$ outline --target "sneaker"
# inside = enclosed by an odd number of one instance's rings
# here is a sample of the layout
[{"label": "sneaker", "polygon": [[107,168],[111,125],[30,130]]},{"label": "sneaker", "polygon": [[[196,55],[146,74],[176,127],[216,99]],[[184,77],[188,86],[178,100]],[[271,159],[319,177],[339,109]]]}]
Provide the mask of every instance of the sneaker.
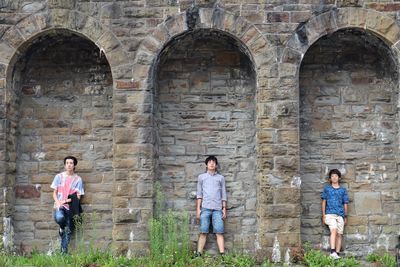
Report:
[{"label": "sneaker", "polygon": [[329,256],[334,259],[336,260],[342,258],[339,256],[338,255],[336,252],[334,252],[329,255]]},{"label": "sneaker", "polygon": [[202,255],[202,253],[197,251],[196,253],[195,251],[195,257],[201,257]]},{"label": "sneaker", "polygon": [[61,228],[59,228],[59,235],[62,239],[63,233],[64,235],[64,230]]}]

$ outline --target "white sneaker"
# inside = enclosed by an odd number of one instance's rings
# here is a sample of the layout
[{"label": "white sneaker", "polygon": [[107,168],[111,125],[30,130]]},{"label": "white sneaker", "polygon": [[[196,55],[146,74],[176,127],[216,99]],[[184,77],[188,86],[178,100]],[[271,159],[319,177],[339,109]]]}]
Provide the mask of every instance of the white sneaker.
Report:
[{"label": "white sneaker", "polygon": [[329,256],[334,259],[336,260],[342,258],[335,252],[334,252],[329,255]]}]

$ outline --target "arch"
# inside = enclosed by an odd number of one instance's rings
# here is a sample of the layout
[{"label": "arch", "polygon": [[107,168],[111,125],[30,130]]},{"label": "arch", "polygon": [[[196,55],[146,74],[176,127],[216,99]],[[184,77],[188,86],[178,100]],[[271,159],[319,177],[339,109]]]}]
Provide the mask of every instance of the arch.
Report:
[{"label": "arch", "polygon": [[[22,251],[30,251],[34,245],[41,249],[46,249],[47,241],[42,234],[44,220],[49,223],[51,228],[56,229],[51,217],[51,199],[47,193],[54,174],[62,170],[62,160],[65,154],[72,154],[79,159],[78,172],[84,179],[87,190],[83,204],[91,204],[91,209],[86,208],[86,212],[104,209],[108,211],[106,215],[99,212],[106,237],[98,238],[98,244],[110,242],[112,222],[111,214],[112,206],[110,202],[97,199],[96,195],[102,195],[107,200],[111,192],[113,177],[111,168],[113,157],[109,152],[113,145],[112,95],[113,93],[111,68],[107,60],[90,40],[74,32],[63,29],[57,29],[43,32],[28,44],[20,48],[20,58],[12,65],[13,71],[9,78],[11,82],[7,92],[10,97],[7,100],[7,159],[8,169],[6,174],[8,179],[14,181],[8,185],[14,187],[15,197],[9,204],[13,204],[15,210],[12,214],[15,237],[15,244],[19,244]],[[100,186],[98,194],[93,194],[92,187]],[[25,231],[27,224],[32,229],[29,234]],[[33,201],[30,206],[26,207],[27,201]],[[103,176],[106,180],[96,178]]]},{"label": "arch", "polygon": [[[378,165],[371,159],[381,152],[376,147],[381,146],[395,154],[397,149],[398,129],[396,125],[398,114],[395,107],[398,100],[398,53],[400,30],[394,20],[376,11],[351,8],[346,8],[335,11],[331,11],[311,19],[294,33],[287,43],[281,62],[295,65],[300,108],[300,117],[305,126],[300,125],[301,165],[300,171],[303,179],[302,196],[303,213],[301,233],[303,238],[328,248],[328,232],[316,232],[324,230],[320,227],[309,227],[320,225],[320,212],[319,193],[325,180],[326,170],[336,168],[346,172],[344,183],[349,185],[351,200],[350,216],[356,221],[365,214],[380,213],[381,200],[377,201],[377,208],[369,207],[367,213],[358,205],[369,197],[380,196],[380,189],[367,187],[358,188],[356,184],[370,179],[376,181],[380,174],[385,177],[387,183],[392,184],[397,170],[387,170],[384,175],[376,171],[374,176],[365,175],[359,167],[363,164],[373,169]],[[376,117],[369,115],[367,124],[362,122],[363,118],[356,120],[365,128],[384,122],[390,130],[390,139],[384,127],[377,126],[380,131],[376,136],[383,136],[371,142],[367,137],[357,137],[358,125],[353,123],[352,118],[346,118],[346,112],[340,113],[343,106],[351,104],[355,106],[364,100],[360,100],[365,98],[365,102],[359,105],[360,111],[364,105],[371,105],[375,109]],[[350,41],[353,50],[348,60],[349,67],[344,71],[339,65],[341,60],[332,47],[341,51],[347,51],[339,47],[350,47]],[[357,63],[363,67],[362,71],[373,69],[373,78],[367,79],[362,74],[351,76],[350,82],[345,80],[344,76],[358,68]],[[382,95],[387,96],[384,104],[394,111],[382,115],[374,105],[378,106],[382,103],[369,95],[375,92],[383,99]],[[340,72],[325,72],[329,85],[320,81],[325,79],[325,75],[316,74],[319,70],[318,65],[339,67]],[[361,237],[352,235],[352,224],[348,228],[347,244],[352,244],[347,248],[356,255],[353,246]],[[351,145],[357,142],[368,149],[368,144],[377,146],[364,154],[361,147],[355,148],[355,154],[350,157]],[[373,64],[359,62],[358,50],[363,55],[368,55],[375,60]],[[319,144],[325,142],[324,155],[320,157],[318,153],[322,147],[310,145],[307,138]],[[380,246],[366,241],[358,246],[376,249]],[[374,227],[375,221],[366,219],[368,227]],[[311,67],[302,72],[303,65],[316,64]],[[334,153],[328,151],[338,143],[346,145],[338,145]],[[359,94],[356,98],[358,102],[349,100],[349,96],[353,96]],[[350,130],[340,126],[345,124],[352,125]],[[308,91],[302,89],[302,81],[306,84],[304,88],[313,88]],[[335,58],[329,60],[328,49]],[[329,106],[336,106],[330,115]],[[304,159],[304,155],[312,155],[316,158],[311,157]],[[394,240],[388,237],[389,242],[394,245]],[[337,40],[345,40],[345,46]],[[346,137],[346,129],[351,137]],[[341,94],[337,100],[332,98]],[[382,165],[391,163],[390,159]],[[376,63],[380,61],[384,68]],[[319,125],[312,124],[319,120]],[[325,98],[318,104],[317,100]],[[355,117],[360,115],[353,111]],[[386,238],[379,235],[377,239]],[[370,53],[361,49],[369,49]],[[317,54],[319,59],[313,59]],[[325,61],[319,62],[320,57]],[[345,39],[346,35],[352,39]],[[321,137],[309,137],[313,135]],[[310,199],[314,202],[310,205]],[[308,104],[313,101],[314,105]],[[311,56],[307,57],[309,51]],[[314,96],[319,94],[320,98]]]},{"label": "arch", "polygon": [[[212,29],[219,30],[233,36],[241,42],[247,48],[249,56],[253,59],[257,73],[257,77],[261,77],[259,68],[266,66],[270,61],[276,61],[276,49],[261,33],[257,28],[242,17],[232,14],[218,7],[213,8],[199,8],[198,11],[187,11],[173,17],[170,17],[162,23],[146,38],[142,42],[137,52],[133,68],[133,80],[138,88],[145,88],[152,87],[151,81],[153,80],[154,70],[152,69],[159,54],[165,45],[179,36],[194,29]],[[190,22],[193,16],[198,17],[194,22]]]},{"label": "arch", "polygon": [[95,44],[105,55],[112,69],[128,63],[128,57],[120,41],[111,31],[106,29],[99,21],[76,10],[60,9],[52,9],[47,13],[38,13],[30,15],[13,26],[5,32],[0,41],[1,52],[0,55],[0,62],[8,69],[12,69],[12,65],[27,45],[40,36],[50,31],[62,29],[70,31],[82,36]]},{"label": "arch", "polygon": [[[165,46],[156,62],[154,78],[155,86],[154,99],[155,145],[159,156],[155,158],[157,163],[155,167],[157,180],[160,184],[164,193],[174,197],[167,200],[167,205],[175,210],[193,210],[192,200],[188,199],[185,194],[179,194],[175,192],[176,187],[187,193],[194,190],[198,175],[204,172],[204,163],[205,155],[217,155],[219,162],[219,169],[226,179],[231,219],[240,222],[235,225],[227,225],[226,242],[242,249],[254,250],[254,246],[237,242],[241,238],[253,238],[258,228],[247,229],[248,225],[241,225],[241,214],[245,214],[251,225],[256,226],[256,195],[257,191],[255,137],[255,112],[256,76],[253,63],[242,43],[229,34],[216,29],[200,28],[177,36]],[[194,230],[194,224],[189,225]]]},{"label": "arch", "polygon": [[399,48],[400,34],[400,28],[394,19],[377,11],[360,8],[339,8],[339,9],[329,11],[312,18],[304,24],[300,25],[288,40],[280,61],[283,63],[293,63],[299,66],[304,55],[310,46],[323,36],[345,28],[358,28],[367,30],[372,32],[387,43],[394,50],[398,52]]}]

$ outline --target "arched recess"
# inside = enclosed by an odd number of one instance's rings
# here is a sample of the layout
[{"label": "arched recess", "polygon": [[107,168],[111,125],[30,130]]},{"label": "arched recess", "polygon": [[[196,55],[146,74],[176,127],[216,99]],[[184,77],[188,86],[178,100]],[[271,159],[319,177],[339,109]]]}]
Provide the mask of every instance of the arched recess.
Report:
[{"label": "arched recess", "polygon": [[[270,105],[270,100],[264,96],[267,96],[268,84],[267,79],[277,77],[277,54],[278,49],[267,40],[256,27],[241,17],[230,13],[218,7],[213,8],[206,8],[192,9],[173,17],[168,18],[165,22],[161,24],[142,42],[136,54],[135,64],[133,68],[133,85],[146,92],[146,99],[152,99],[151,93],[155,92],[156,82],[154,69],[157,64],[158,55],[168,43],[181,35],[189,34],[202,29],[206,31],[219,31],[242,43],[242,47],[247,47],[248,53],[253,62],[256,75],[256,83],[257,87],[256,102],[258,106],[257,114],[254,118],[256,125],[256,144],[263,144],[270,141],[265,139],[262,132],[267,125],[269,120],[265,114]],[[264,166],[268,165],[272,156],[264,154],[264,150],[256,148],[256,156],[259,164],[256,164],[256,179],[257,181],[256,190],[259,195],[256,200],[259,208],[264,205],[268,205],[270,199],[269,190],[270,187],[264,178],[266,174]],[[245,234],[234,241],[241,247],[252,251],[272,246],[268,235],[253,233],[251,235]],[[257,232],[264,231],[264,229],[259,222],[264,221],[268,215],[263,211],[263,207],[256,210],[258,215],[257,224]],[[154,166],[157,166],[156,160],[152,160]],[[155,147],[153,147],[153,154],[157,153]],[[156,177],[154,173],[152,177]],[[194,181],[191,185],[195,185]]]},{"label": "arched recess", "polygon": [[[196,190],[197,176],[205,171],[204,161],[207,155],[215,155],[219,160],[220,172],[225,176],[228,194],[229,223],[226,224],[226,234],[227,246],[242,249],[252,249],[242,240],[254,235],[257,231],[256,208],[257,183],[256,179],[255,110],[256,77],[252,60],[240,41],[221,31],[205,29],[199,29],[178,36],[168,43],[160,53],[156,67],[155,110],[157,160],[156,165],[156,178],[161,184],[167,199],[167,207],[177,211],[190,211],[193,217],[194,202],[190,193]],[[196,233],[194,221],[192,221],[192,233]]]},{"label": "arched recess", "polygon": [[7,178],[12,184],[14,197],[11,216],[15,234],[14,243],[22,252],[31,251],[33,247],[42,250],[54,249],[54,245],[51,241],[58,237],[57,226],[52,217],[53,200],[50,185],[56,173],[63,171],[63,158],[67,155],[75,155],[78,159],[77,173],[81,175],[84,181],[86,193],[83,199],[84,209],[88,215],[96,213],[97,226],[95,239],[97,245],[105,247],[111,242],[112,216],[112,204],[109,200],[113,186],[112,152],[113,140],[113,119],[112,114],[113,80],[110,66],[105,56],[95,43],[82,35],[67,29],[54,29],[44,31],[23,43],[9,65],[7,93],[7,152],[8,160]]},{"label": "arched recess", "polygon": [[326,180],[327,169],[337,168],[344,172],[343,185],[348,188],[350,197],[349,216],[344,238],[344,250],[352,254],[363,256],[361,251],[388,250],[393,248],[396,241],[393,226],[399,215],[395,208],[397,175],[398,135],[398,113],[397,109],[398,95],[398,58],[396,48],[399,36],[399,28],[392,19],[376,12],[359,9],[341,9],[336,12],[331,12],[312,19],[308,24],[302,26],[289,42],[282,60],[299,63],[300,141],[300,172],[302,180],[302,224],[301,229],[302,241],[309,241],[324,248],[328,247],[328,230],[321,225],[321,214],[320,193]]}]

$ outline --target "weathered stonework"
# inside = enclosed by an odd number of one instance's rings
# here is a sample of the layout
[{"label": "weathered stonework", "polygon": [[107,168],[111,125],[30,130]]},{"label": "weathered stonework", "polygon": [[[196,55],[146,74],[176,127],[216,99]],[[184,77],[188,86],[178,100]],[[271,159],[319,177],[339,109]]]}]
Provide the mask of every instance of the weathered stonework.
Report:
[{"label": "weathered stonework", "polygon": [[[315,245],[326,244],[326,230],[319,222],[320,210],[319,196],[327,167],[345,168],[344,184],[349,188],[351,201],[345,248],[346,252],[360,255],[361,248],[392,250],[400,221],[398,175],[398,86],[399,24],[396,13],[399,4],[356,1],[305,1],[290,4],[286,1],[269,1],[257,3],[248,1],[197,1],[194,7],[190,1],[106,1],[54,0],[32,1],[0,1],[0,184],[0,217],[14,224],[16,240],[22,250],[29,250],[34,246],[47,251],[49,240],[47,227],[57,236],[56,226],[51,217],[51,191],[49,186],[55,173],[62,169],[61,159],[67,154],[75,154],[80,161],[76,171],[82,175],[86,185],[84,208],[88,213],[98,213],[101,218],[99,244],[112,246],[117,253],[144,253],[148,247],[147,221],[152,216],[154,183],[158,179],[169,196],[169,207],[178,210],[188,210],[193,219],[195,206],[190,196],[206,155],[215,154],[220,158],[222,170],[228,181],[230,213],[226,233],[228,249],[244,249],[262,258],[270,256],[275,236],[283,247],[299,247],[302,240],[311,240]],[[371,207],[364,204],[367,199],[375,202]]]}]

